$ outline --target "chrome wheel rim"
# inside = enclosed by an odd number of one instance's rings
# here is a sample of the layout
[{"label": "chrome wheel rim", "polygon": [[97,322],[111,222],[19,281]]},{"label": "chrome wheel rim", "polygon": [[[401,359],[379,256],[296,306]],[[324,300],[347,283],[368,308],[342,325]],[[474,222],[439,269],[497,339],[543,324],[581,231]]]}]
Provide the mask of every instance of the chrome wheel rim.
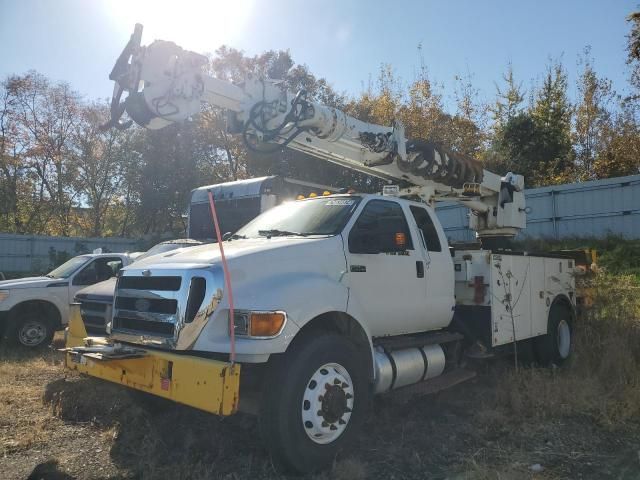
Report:
[{"label": "chrome wheel rim", "polygon": [[47,329],[42,323],[35,321],[27,321],[22,324],[18,333],[18,339],[22,345],[32,347],[40,344],[47,338]]},{"label": "chrome wheel rim", "polygon": [[562,359],[565,359],[569,356],[571,344],[571,333],[569,325],[566,320],[561,320],[558,325],[557,334],[557,345],[559,354]]},{"label": "chrome wheel rim", "polygon": [[302,411],[301,417],[304,430],[310,439],[317,444],[327,444],[333,442],[344,433],[351,417],[354,403],[354,394],[353,383],[347,370],[342,366],[336,363],[328,363],[318,368],[306,384],[301,407]]}]

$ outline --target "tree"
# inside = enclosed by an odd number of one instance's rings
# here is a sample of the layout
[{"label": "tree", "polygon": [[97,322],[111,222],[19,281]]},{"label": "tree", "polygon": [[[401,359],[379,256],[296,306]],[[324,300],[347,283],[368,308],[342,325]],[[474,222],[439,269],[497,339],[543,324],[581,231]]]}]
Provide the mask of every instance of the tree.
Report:
[{"label": "tree", "polygon": [[542,84],[536,92],[534,98],[534,103],[531,113],[539,137],[538,144],[539,161],[536,170],[536,176],[533,180],[535,185],[554,184],[564,183],[570,180],[573,161],[573,155],[571,139],[571,130],[572,108],[567,95],[568,84],[566,71],[559,60],[547,67],[547,71]]},{"label": "tree", "polygon": [[485,167],[499,174],[506,174],[509,170],[524,175],[528,187],[544,185],[547,179],[546,172],[540,170],[545,166],[540,162],[541,154],[545,148],[542,131],[539,125],[529,113],[523,112],[508,120],[495,136],[491,146],[485,157]]},{"label": "tree", "polygon": [[488,108],[492,115],[494,133],[499,134],[500,130],[512,119],[523,112],[523,103],[525,94],[522,89],[521,83],[517,83],[514,76],[513,65],[509,62],[506,73],[502,76],[505,86],[501,88],[500,86],[496,84],[496,99],[493,105]]},{"label": "tree", "polygon": [[613,123],[604,126],[600,135],[601,146],[593,165],[594,175],[598,178],[605,178],[619,176],[640,174],[640,130],[633,107],[626,105],[618,115]]},{"label": "tree", "polygon": [[68,161],[72,149],[71,139],[78,116],[80,101],[79,95],[66,83],[51,84],[44,76],[32,71],[21,77],[10,77],[6,87],[14,99],[15,110],[21,135],[28,147],[23,154],[29,169],[36,173],[38,185],[38,211],[47,206],[45,217],[41,216],[40,233],[56,233],[68,236],[76,223],[71,211],[77,196],[72,186],[76,173],[73,163]]},{"label": "tree", "polygon": [[15,98],[7,87],[8,81],[0,83],[0,205],[0,213],[2,219],[0,226],[1,230],[22,233],[23,229],[23,219],[19,210],[21,204],[19,196],[19,189],[25,178],[26,166],[24,162],[23,155],[26,146],[20,133],[15,107]]},{"label": "tree", "polygon": [[479,91],[473,86],[471,73],[467,73],[464,77],[460,76],[455,77],[456,84],[455,97],[457,110],[455,115],[450,120],[450,127],[452,131],[453,143],[448,147],[453,150],[476,159],[482,156],[487,138],[486,129],[486,120],[488,109],[486,105],[479,100]]},{"label": "tree", "polygon": [[631,72],[630,83],[635,88],[636,92],[629,97],[630,100],[638,100],[640,97],[640,12],[633,12],[627,17],[627,21],[631,24],[631,30],[627,38],[627,64],[631,66]]},{"label": "tree", "polygon": [[575,112],[575,120],[573,136],[573,142],[576,154],[577,180],[588,180],[598,178],[604,173],[601,169],[602,161],[597,173],[595,169],[596,160],[604,146],[604,136],[611,133],[613,128],[611,107],[615,97],[610,80],[598,77],[593,67],[593,61],[590,55],[590,48],[586,47],[581,61],[583,68],[577,83],[578,97]]},{"label": "tree", "polygon": [[[104,130],[100,128],[109,118],[109,106],[101,103],[93,103],[82,107],[79,118],[75,126],[74,144],[75,148],[74,161],[77,170],[76,189],[81,193],[90,209],[90,234],[97,237],[103,235],[107,213],[116,199],[121,193],[121,186],[124,178],[123,174],[126,168],[125,162],[131,161],[131,156],[127,150],[130,146],[129,138],[132,134],[133,130],[124,131],[115,129]],[[114,234],[113,230],[107,233]]]}]

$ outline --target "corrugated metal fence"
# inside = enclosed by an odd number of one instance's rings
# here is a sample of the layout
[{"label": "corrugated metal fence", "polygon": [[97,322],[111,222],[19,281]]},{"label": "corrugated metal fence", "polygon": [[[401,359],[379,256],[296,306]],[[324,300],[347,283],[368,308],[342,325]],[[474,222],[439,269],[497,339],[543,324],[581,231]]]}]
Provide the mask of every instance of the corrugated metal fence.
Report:
[{"label": "corrugated metal fence", "polygon": [[[640,175],[635,175],[601,180],[530,189],[525,191],[526,205],[532,209],[527,216],[527,228],[520,233],[519,239],[530,237],[559,239],[569,237],[603,237],[610,234],[631,238],[640,238]],[[447,202],[439,205],[436,210],[448,238],[452,240],[467,241],[475,240],[475,233],[468,229],[467,209],[457,204]]]},{"label": "corrugated metal fence", "polygon": [[134,251],[138,242],[132,239],[116,238],[97,238],[59,237],[7,234],[0,234],[0,272],[47,272],[53,264],[57,265],[66,259],[84,253],[89,253],[98,248],[111,252],[119,252]]}]

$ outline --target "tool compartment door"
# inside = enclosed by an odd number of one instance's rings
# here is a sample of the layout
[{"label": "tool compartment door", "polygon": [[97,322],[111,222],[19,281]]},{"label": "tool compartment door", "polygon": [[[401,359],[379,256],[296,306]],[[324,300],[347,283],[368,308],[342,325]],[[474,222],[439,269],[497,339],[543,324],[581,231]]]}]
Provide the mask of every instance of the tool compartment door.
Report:
[{"label": "tool compartment door", "polygon": [[[494,254],[491,258],[491,284],[492,326],[492,346],[496,346],[511,343],[515,340],[520,340],[532,337],[532,318],[534,314],[532,310],[533,290],[538,286],[536,281],[531,279],[542,276],[544,279],[544,263],[530,261],[535,259],[530,256]],[[537,271],[542,267],[542,272]]]}]

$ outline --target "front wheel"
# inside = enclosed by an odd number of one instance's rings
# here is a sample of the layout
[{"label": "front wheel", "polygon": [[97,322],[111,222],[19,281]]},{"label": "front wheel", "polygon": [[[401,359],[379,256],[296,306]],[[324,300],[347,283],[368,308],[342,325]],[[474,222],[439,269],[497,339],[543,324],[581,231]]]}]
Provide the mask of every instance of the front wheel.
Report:
[{"label": "front wheel", "polygon": [[55,331],[51,324],[47,319],[36,316],[30,316],[16,323],[15,329],[14,340],[19,345],[30,348],[37,348],[46,346],[50,344],[53,338]]},{"label": "front wheel", "polygon": [[538,362],[544,365],[549,365],[554,364],[559,365],[569,358],[571,353],[573,340],[572,335],[573,316],[571,310],[563,304],[555,303],[551,308],[549,312],[548,321],[547,334],[536,338],[534,342],[534,348]]},{"label": "front wheel", "polygon": [[333,334],[323,334],[294,345],[282,357],[275,359],[265,386],[265,398],[260,415],[260,427],[264,442],[277,464],[287,470],[302,473],[318,470],[330,464],[339,450],[352,439],[365,418],[370,392],[368,386],[366,364],[361,353],[353,343],[346,338]]}]

